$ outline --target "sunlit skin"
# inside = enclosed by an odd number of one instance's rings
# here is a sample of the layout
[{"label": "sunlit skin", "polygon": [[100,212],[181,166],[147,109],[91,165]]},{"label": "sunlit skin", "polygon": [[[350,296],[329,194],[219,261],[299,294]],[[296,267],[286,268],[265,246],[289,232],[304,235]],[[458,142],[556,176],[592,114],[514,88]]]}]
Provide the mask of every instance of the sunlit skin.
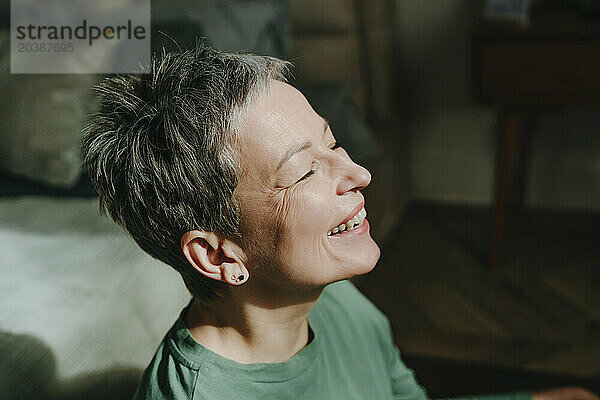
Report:
[{"label": "sunlit skin", "polygon": [[[380,254],[379,249],[369,234],[360,235],[351,239],[327,235],[328,230],[341,223],[365,199],[360,191],[370,183],[371,175],[366,169],[354,163],[342,147],[337,147],[334,135],[322,117],[315,113],[301,93],[289,85],[274,80],[270,95],[260,99],[249,114],[242,134],[244,146],[241,150],[246,172],[236,191],[236,197],[240,199],[244,230],[251,238],[260,238],[261,250],[260,270],[253,274],[272,290],[321,287],[335,281],[367,273],[375,266]],[[287,150],[305,148],[295,153],[276,170]],[[266,250],[270,255],[264,259]]]},{"label": "sunlit skin", "polygon": [[[243,241],[237,241],[213,232],[191,231],[182,237],[182,248],[189,261],[199,272],[212,279],[222,280],[235,286],[222,300],[208,305],[194,305],[186,318],[192,336],[206,347],[228,358],[241,362],[283,362],[307,345],[309,333],[306,317],[324,287],[333,282],[364,274],[373,269],[380,257],[380,249],[370,236],[367,219],[356,231],[337,236],[328,236],[327,232],[358,210],[364,201],[361,191],[370,183],[371,175],[366,169],[354,163],[342,147],[338,147],[332,131],[323,118],[316,113],[302,94],[290,85],[273,80],[268,91],[254,99],[240,122],[238,150],[243,172],[234,194],[241,210]],[[245,279],[239,283],[233,278],[243,273]]]},{"label": "sunlit skin", "polygon": [[[268,91],[252,101],[246,115],[242,117],[237,150],[243,166],[243,173],[234,195],[241,209],[243,240],[239,241],[214,232],[190,231],[182,236],[182,249],[188,260],[200,274],[232,284],[232,290],[221,300],[203,306],[194,301],[185,319],[190,332],[196,341],[223,357],[242,363],[273,363],[287,361],[306,346],[310,339],[307,315],[327,284],[369,272],[376,265],[381,252],[369,233],[368,221],[357,233],[330,237],[327,232],[348,217],[364,200],[361,190],[369,184],[371,177],[367,170],[353,162],[343,148],[337,147],[333,133],[323,119],[314,111],[301,93],[288,84],[273,81]],[[581,387],[568,387],[532,393],[533,400],[600,400],[596,395]],[[241,282],[234,279],[241,274],[245,277]]]}]

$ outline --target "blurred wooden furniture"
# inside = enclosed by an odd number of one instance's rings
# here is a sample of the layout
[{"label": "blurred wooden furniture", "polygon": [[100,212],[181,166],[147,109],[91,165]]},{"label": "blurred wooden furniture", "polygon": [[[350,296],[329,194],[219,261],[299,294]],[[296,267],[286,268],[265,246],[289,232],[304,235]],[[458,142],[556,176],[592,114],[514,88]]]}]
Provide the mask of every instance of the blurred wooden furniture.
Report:
[{"label": "blurred wooden furniture", "polygon": [[521,129],[524,117],[532,116],[536,110],[600,103],[600,23],[597,17],[586,16],[557,9],[546,9],[533,16],[530,27],[484,26],[470,38],[470,76],[475,102],[499,108],[503,113],[503,130],[500,138],[495,177],[495,188],[490,257],[491,269],[496,270],[501,262],[504,221],[509,185],[517,148],[521,147],[517,175],[519,186],[519,202],[522,207],[525,201],[526,180],[529,148],[528,131]]}]

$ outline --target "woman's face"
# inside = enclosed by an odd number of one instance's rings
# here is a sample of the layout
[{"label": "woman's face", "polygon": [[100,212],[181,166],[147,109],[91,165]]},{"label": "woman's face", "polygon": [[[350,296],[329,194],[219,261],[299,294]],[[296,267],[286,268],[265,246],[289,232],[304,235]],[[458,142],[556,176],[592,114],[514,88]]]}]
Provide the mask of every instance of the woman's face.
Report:
[{"label": "woman's face", "polygon": [[[335,139],[331,130],[323,119],[314,111],[301,93],[290,85],[274,80],[268,92],[252,101],[240,132],[240,151],[244,172],[235,191],[235,197],[241,208],[242,228],[250,278],[281,287],[315,287],[369,272],[379,259],[380,250],[370,235],[368,221],[363,217],[364,198],[360,191],[370,183],[371,175],[366,169],[354,163],[343,148],[335,147]],[[344,224],[345,232],[341,233],[340,225],[356,215],[354,228],[352,222]]]}]

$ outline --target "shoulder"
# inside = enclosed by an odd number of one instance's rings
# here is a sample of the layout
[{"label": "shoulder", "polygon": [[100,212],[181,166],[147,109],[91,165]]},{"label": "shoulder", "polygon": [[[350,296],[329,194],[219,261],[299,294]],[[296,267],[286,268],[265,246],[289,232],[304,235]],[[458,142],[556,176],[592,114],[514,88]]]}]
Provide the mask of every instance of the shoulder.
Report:
[{"label": "shoulder", "polygon": [[199,366],[183,358],[174,343],[174,333],[177,323],[168,332],[155,353],[150,363],[144,372],[134,396],[134,400],[165,398],[172,399],[191,399],[198,378]]}]

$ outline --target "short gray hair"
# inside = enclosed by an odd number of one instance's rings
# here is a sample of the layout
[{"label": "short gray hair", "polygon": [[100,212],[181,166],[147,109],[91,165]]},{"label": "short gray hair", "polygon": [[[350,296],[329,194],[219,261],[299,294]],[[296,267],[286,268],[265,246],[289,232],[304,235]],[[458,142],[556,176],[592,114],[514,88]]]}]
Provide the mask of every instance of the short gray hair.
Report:
[{"label": "short gray hair", "polygon": [[183,233],[192,230],[214,231],[235,238],[241,238],[239,207],[232,196],[241,172],[234,145],[236,136],[236,119],[254,95],[268,89],[271,79],[285,81],[290,64],[274,57],[222,52],[199,43],[192,49],[153,56],[150,69],[139,75],[118,75],[107,77],[92,89],[99,97],[99,106],[83,130],[82,153],[84,166],[99,195],[100,210],[124,228],[147,254],[170,265],[181,274],[190,293],[201,302],[221,297],[229,285],[203,276],[194,269],[184,256],[180,243]]}]

